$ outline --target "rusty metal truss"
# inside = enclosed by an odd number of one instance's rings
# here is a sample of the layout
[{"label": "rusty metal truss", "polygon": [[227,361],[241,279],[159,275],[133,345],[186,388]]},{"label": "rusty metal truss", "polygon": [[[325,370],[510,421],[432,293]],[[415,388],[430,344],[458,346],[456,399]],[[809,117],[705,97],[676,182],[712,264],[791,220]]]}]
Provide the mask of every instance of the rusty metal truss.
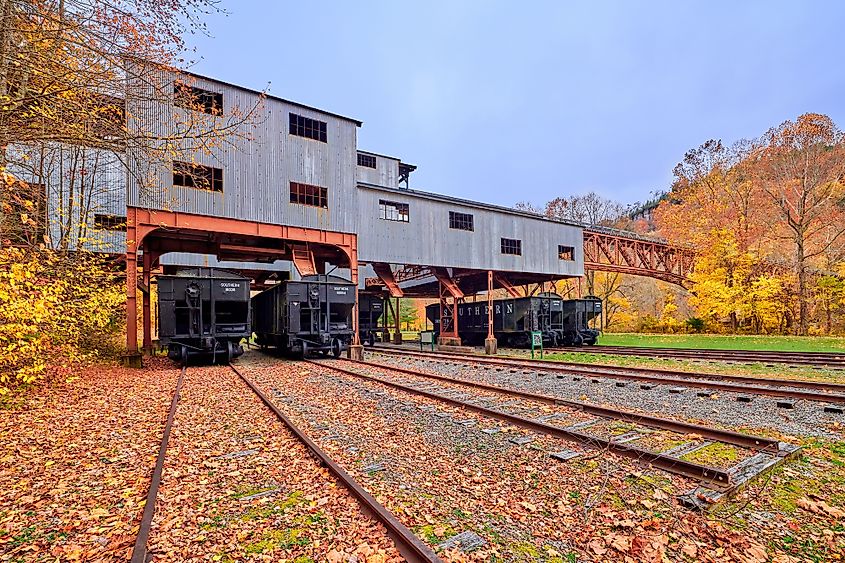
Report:
[{"label": "rusty metal truss", "polygon": [[[393,279],[397,284],[400,283],[425,278],[433,275],[430,266],[403,265],[392,271]],[[379,277],[373,278],[365,278],[365,287],[378,286],[385,286],[384,281]],[[374,269],[378,272],[379,268],[385,266],[390,266],[385,264],[379,265],[373,264]]]},{"label": "rusty metal truss", "polygon": [[652,240],[642,237],[629,237],[621,234],[596,231],[588,228],[584,230],[584,266],[586,270],[617,272],[655,278],[686,287],[688,275],[693,269],[695,252],[691,249],[673,245],[661,240]]}]

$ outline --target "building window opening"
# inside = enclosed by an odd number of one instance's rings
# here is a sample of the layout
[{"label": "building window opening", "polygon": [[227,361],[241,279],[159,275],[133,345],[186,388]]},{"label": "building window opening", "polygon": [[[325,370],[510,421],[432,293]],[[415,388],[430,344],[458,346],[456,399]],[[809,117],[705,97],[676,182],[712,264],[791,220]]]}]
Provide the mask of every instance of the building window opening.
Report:
[{"label": "building window opening", "polygon": [[94,214],[94,227],[98,229],[117,231],[126,231],[126,224],[127,218],[124,216],[120,216],[108,214]]},{"label": "building window opening", "polygon": [[375,156],[358,153],[357,156],[357,162],[358,166],[366,167],[374,169],[377,168]]},{"label": "building window opening", "polygon": [[328,208],[327,195],[327,188],[308,184],[294,182],[290,182],[290,201],[291,203],[304,205],[323,208]]},{"label": "building window opening", "polygon": [[223,172],[221,168],[183,162],[173,161],[173,185],[179,187],[184,187],[221,192],[223,191]]},{"label": "building window opening", "polygon": [[326,143],[327,141],[327,123],[319,120],[309,118],[299,115],[293,113],[289,113],[289,134],[312,139]]},{"label": "building window opening", "polygon": [[501,238],[501,253],[511,255],[521,255],[521,240],[517,239]]},{"label": "building window opening", "polygon": [[379,200],[379,218],[385,220],[403,222],[409,222],[409,204],[383,200]]},{"label": "building window opening", "polygon": [[575,261],[575,249],[573,246],[559,245],[558,248],[558,256],[560,260],[571,261]]},{"label": "building window opening", "polygon": [[470,231],[474,231],[474,218],[472,214],[449,211],[449,225],[451,229],[454,229]]},{"label": "building window opening", "polygon": [[223,111],[223,94],[209,91],[204,89],[188,85],[177,81],[174,84],[174,93],[175,105],[193,111],[198,111],[213,115],[222,115]]}]

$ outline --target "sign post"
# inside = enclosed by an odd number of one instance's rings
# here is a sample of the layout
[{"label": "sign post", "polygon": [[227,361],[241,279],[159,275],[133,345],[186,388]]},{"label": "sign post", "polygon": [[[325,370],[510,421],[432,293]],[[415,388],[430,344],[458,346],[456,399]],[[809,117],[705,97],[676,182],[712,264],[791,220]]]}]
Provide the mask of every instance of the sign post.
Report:
[{"label": "sign post", "polygon": [[540,357],[542,360],[543,356],[543,346],[542,331],[531,331],[531,358],[534,359],[535,357],[535,349],[539,349]]},{"label": "sign post", "polygon": [[434,331],[420,331],[420,349],[422,350],[425,345],[430,345],[432,351],[434,351],[435,346],[434,345]]}]

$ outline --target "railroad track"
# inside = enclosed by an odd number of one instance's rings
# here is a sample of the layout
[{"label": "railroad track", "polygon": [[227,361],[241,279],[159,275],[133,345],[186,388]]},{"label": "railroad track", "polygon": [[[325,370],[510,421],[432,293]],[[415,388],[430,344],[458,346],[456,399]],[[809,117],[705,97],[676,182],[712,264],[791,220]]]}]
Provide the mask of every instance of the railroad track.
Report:
[{"label": "railroad track", "polygon": [[685,387],[695,387],[742,394],[763,395],[784,399],[806,400],[827,403],[824,408],[826,412],[842,414],[845,403],[845,385],[841,384],[803,380],[796,380],[704,373],[693,373],[673,370],[588,364],[583,363],[525,359],[515,357],[495,358],[448,352],[419,352],[397,348],[374,347],[374,351],[384,354],[428,358],[450,361],[472,362],[477,364],[510,367],[520,367],[578,376],[613,379],[634,380],[649,383]]},{"label": "railroad track", "polygon": [[606,346],[597,345],[581,348],[548,348],[547,352],[564,353],[586,353],[682,359],[697,361],[740,363],[751,364],[755,363],[772,364],[778,363],[799,366],[834,369],[845,369],[845,351],[840,353],[822,352],[747,351],[743,350],[709,349],[656,348],[629,346]]},{"label": "railroad track", "polygon": [[[398,551],[410,563],[443,563],[434,551],[398,520],[395,516],[373,497],[349,474],[287,417],[257,385],[231,364],[230,368],[311,453],[318,464],[326,468],[332,475],[358,502],[363,512],[384,526],[388,536],[392,539]],[[154,467],[150,485],[138,533],[131,557],[131,563],[146,563],[149,559],[147,545],[155,509],[156,500],[161,481],[169,438],[177,410],[180,392],[185,378],[186,367],[182,366],[164,429],[156,463]]]},{"label": "railroad track", "polygon": [[[343,374],[376,383],[414,395],[421,396],[539,433],[632,459],[696,481],[699,485],[679,499],[688,506],[705,509],[741,488],[759,474],[770,469],[798,451],[798,447],[765,437],[749,435],[571,400],[453,378],[434,373],[365,361],[335,360],[330,363],[307,360],[311,364]],[[742,461],[729,468],[708,466],[682,458],[711,446],[715,441],[743,452]],[[551,415],[528,417],[519,411],[531,410],[538,404],[555,406],[556,412]],[[664,451],[638,447],[631,444],[640,440],[655,443],[679,443]],[[563,450],[551,455],[557,459],[567,461],[581,455],[571,450]],[[613,424],[623,423],[624,433],[613,435]],[[473,398],[464,393],[467,388],[487,395]],[[502,399],[518,399],[517,403],[503,403]],[[564,425],[558,424],[556,420],[564,420]]]}]

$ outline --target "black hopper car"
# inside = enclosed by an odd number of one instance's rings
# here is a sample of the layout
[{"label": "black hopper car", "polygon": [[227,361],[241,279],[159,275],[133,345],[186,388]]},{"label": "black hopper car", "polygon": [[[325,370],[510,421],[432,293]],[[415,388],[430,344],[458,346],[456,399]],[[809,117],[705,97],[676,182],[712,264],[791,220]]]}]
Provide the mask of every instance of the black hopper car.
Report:
[{"label": "black hopper car", "polygon": [[374,295],[363,294],[359,294],[359,333],[362,342],[371,345],[375,343],[377,334],[381,333],[379,322],[384,312],[384,301],[382,297]]},{"label": "black hopper car", "polygon": [[251,336],[250,308],[250,279],[224,270],[208,268],[190,268],[179,271],[176,275],[161,275],[157,277],[158,294],[159,342],[168,347],[168,356],[175,361],[186,363],[189,357],[202,356],[215,362],[227,362],[244,353],[240,340]]},{"label": "black hopper car", "polygon": [[[544,346],[571,346],[592,345],[597,342],[599,331],[589,327],[589,321],[601,314],[601,301],[596,298],[590,298],[566,300],[553,293],[544,293],[534,296],[517,298],[499,299],[493,301],[493,333],[502,346],[527,347],[531,346],[531,333],[537,331],[542,333]],[[467,345],[481,345],[488,334],[488,306],[486,301],[460,303],[457,308],[459,337]],[[426,318],[433,323],[435,333],[439,333],[440,315],[440,305],[436,303],[426,307]]]},{"label": "black hopper car", "polygon": [[262,346],[273,346],[285,353],[306,355],[317,351],[337,357],[351,344],[353,337],[353,311],[355,303],[355,284],[336,276],[315,275],[303,277],[301,281],[284,281],[252,297],[253,321],[253,330],[256,335],[256,342]]}]

